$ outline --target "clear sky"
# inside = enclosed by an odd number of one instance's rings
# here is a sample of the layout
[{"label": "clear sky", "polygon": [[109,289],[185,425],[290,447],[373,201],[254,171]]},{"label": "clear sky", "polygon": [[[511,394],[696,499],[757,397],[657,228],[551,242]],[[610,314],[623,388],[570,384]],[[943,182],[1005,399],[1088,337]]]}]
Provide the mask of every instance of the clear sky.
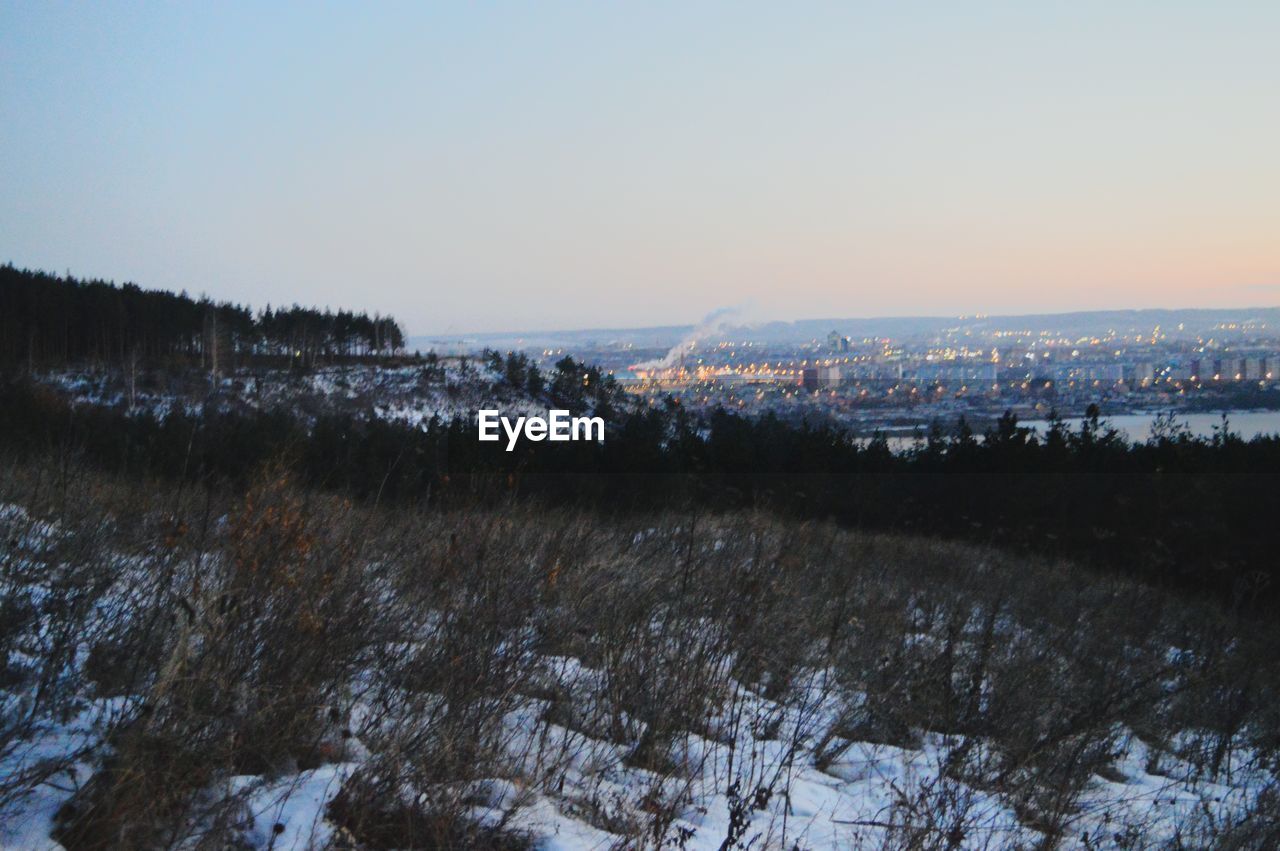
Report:
[{"label": "clear sky", "polygon": [[718,306],[747,303],[770,318],[1042,311],[1092,308],[1271,305],[1280,304],[1280,2],[878,3],[739,2],[297,4],[85,4],[0,1],[0,260],[261,304],[295,302],[393,311],[415,333],[688,323]]}]

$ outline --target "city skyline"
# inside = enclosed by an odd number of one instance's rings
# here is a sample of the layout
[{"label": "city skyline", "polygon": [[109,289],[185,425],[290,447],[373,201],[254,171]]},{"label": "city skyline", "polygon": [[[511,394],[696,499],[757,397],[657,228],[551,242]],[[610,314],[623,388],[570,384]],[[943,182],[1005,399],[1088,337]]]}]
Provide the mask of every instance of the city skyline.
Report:
[{"label": "city skyline", "polygon": [[0,261],[262,305],[297,301],[391,312],[415,335],[685,324],[725,304],[751,303],[769,319],[1027,313],[1154,307],[1267,307],[1280,302],[1280,117],[1270,108],[1280,71],[1269,49],[1280,29],[1280,8],[1239,2],[1219,7],[1085,4],[1068,9],[812,7],[799,11],[752,4],[607,8],[559,4],[534,9],[385,7],[377,14],[229,5],[215,9],[7,6],[0,10]]}]

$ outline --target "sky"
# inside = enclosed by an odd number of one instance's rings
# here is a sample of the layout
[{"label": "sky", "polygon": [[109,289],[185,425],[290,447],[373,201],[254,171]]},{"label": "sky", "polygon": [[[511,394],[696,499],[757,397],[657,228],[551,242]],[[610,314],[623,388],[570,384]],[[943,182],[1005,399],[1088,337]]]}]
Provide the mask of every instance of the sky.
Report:
[{"label": "sky", "polygon": [[1280,2],[876,3],[764,2],[287,4],[85,4],[0,1],[0,262],[198,293],[258,306],[293,302],[391,312],[414,334],[686,324],[719,307],[745,304],[768,319],[1280,304]]}]

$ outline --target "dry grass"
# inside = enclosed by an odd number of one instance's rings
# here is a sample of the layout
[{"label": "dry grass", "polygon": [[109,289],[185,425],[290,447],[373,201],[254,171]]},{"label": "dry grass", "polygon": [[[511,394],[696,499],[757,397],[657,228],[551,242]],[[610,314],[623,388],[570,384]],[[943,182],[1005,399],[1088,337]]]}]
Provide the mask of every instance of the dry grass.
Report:
[{"label": "dry grass", "polygon": [[[471,817],[478,783],[507,782],[515,791],[499,809],[514,810],[522,794],[557,793],[570,766],[581,767],[609,747],[656,780],[640,801],[614,802],[605,790],[564,803],[573,813],[642,847],[679,841],[678,813],[701,793],[696,741],[730,741],[748,725],[761,739],[790,736],[777,760],[742,753],[714,779],[733,810],[725,848],[741,840],[750,815],[787,790],[788,760],[808,747],[821,767],[836,764],[855,741],[915,747],[928,734],[955,741],[937,784],[905,793],[886,818],[894,848],[955,847],[973,827],[966,789],[994,792],[1053,845],[1077,819],[1090,778],[1107,775],[1129,734],[1153,746],[1153,772],[1164,755],[1210,777],[1240,768],[1241,753],[1274,776],[1280,756],[1280,630],[1126,581],[968,546],[867,534],[751,513],[610,519],[525,505],[434,513],[372,508],[297,489],[279,475],[266,474],[246,496],[122,482],[75,467],[17,464],[0,472],[0,502],[26,506],[30,517],[9,520],[0,593],[0,642],[10,655],[3,688],[22,699],[7,708],[0,733],[10,751],[47,719],[65,717],[93,700],[116,696],[106,743],[0,780],[0,804],[17,799],[74,760],[90,760],[98,770],[62,811],[55,837],[69,849],[234,844],[243,801],[213,792],[235,776],[275,777],[360,756],[361,766],[331,807],[330,820],[360,847],[521,847],[528,838],[506,823],[480,825]],[[1255,816],[1227,824],[1187,823],[1187,842],[1251,849],[1275,840],[1275,795],[1261,798]],[[19,540],[43,516],[64,530],[45,551]],[[592,676],[568,676],[554,659],[573,659]],[[525,736],[530,728],[568,730],[566,737]]]}]

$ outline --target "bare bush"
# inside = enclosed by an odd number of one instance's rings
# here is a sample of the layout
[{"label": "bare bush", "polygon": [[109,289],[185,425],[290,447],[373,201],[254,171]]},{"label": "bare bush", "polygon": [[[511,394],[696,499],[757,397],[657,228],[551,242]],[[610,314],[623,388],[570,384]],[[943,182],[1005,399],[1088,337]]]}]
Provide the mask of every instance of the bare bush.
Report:
[{"label": "bare bush", "polygon": [[[1274,838],[1278,719],[1277,629],[1128,581],[971,546],[871,535],[759,513],[610,517],[517,504],[432,511],[354,505],[301,488],[268,470],[245,495],[158,486],[85,473],[69,460],[58,472],[16,464],[0,483],[0,647],[4,652],[0,813],[67,776],[55,837],[67,848],[254,845],[264,828],[260,796],[285,781],[333,768],[321,842],[373,848],[526,847],[536,839],[530,813],[552,814],[636,848],[710,842],[724,848],[853,841],[893,848],[952,848],[1108,837],[1110,844],[1148,848],[1153,831],[1170,847],[1264,848]],[[885,794],[870,811],[820,820],[796,803],[797,779],[868,783],[889,759],[902,764],[878,786]],[[39,744],[83,715],[84,743],[53,753]],[[1177,794],[1180,810],[1165,816],[1143,801]]]}]

